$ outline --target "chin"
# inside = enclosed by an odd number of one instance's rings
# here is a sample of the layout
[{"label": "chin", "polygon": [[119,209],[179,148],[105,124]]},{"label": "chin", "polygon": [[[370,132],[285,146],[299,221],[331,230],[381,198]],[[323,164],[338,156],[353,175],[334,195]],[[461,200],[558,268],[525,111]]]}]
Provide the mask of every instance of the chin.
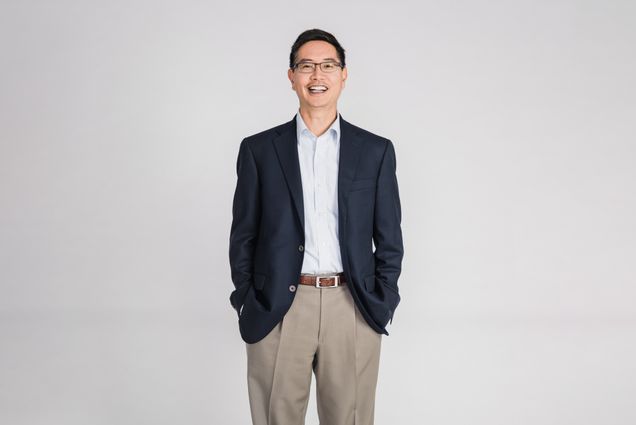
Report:
[{"label": "chin", "polygon": [[316,107],[323,106],[327,106],[331,103],[327,100],[309,99],[307,102],[308,105]]}]

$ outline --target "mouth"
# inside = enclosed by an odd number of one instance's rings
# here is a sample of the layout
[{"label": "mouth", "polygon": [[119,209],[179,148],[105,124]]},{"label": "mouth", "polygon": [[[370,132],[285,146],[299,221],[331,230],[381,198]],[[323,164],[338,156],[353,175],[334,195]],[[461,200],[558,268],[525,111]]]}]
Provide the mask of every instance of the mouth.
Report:
[{"label": "mouth", "polygon": [[319,95],[325,93],[328,89],[325,85],[315,84],[317,85],[312,85],[308,86],[308,90],[310,94],[315,95]]}]

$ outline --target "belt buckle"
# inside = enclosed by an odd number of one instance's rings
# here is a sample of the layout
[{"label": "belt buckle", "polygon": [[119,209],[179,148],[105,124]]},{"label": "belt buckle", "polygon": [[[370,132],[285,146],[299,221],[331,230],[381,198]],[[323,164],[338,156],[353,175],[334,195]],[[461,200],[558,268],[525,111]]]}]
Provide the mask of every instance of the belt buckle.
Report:
[{"label": "belt buckle", "polygon": [[[316,275],[315,287],[319,288],[328,288],[337,287],[339,286],[340,276],[336,274],[337,275]],[[323,278],[329,278],[331,277],[335,278],[335,284],[333,285],[326,285],[324,286],[320,285],[320,279]]]}]

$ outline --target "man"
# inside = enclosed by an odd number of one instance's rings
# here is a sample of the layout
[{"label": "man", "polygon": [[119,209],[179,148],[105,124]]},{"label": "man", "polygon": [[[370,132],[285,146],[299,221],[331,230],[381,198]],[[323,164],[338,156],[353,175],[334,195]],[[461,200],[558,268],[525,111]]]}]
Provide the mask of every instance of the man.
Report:
[{"label": "man", "polygon": [[237,164],[238,179],[234,199],[229,254],[234,287],[229,300],[237,312],[241,336],[246,343],[248,362],[248,389],[253,425],[300,425],[304,423],[313,371],[316,377],[317,406],[321,425],[373,425],[381,340],[400,300],[397,283],[403,256],[400,203],[397,184],[395,151],[391,141],[359,128],[344,120],[337,110],[337,102],[347,77],[344,50],[332,34],[317,29],[302,32],[292,46],[288,77],[299,100],[299,111],[291,121],[244,139],[240,145]]}]

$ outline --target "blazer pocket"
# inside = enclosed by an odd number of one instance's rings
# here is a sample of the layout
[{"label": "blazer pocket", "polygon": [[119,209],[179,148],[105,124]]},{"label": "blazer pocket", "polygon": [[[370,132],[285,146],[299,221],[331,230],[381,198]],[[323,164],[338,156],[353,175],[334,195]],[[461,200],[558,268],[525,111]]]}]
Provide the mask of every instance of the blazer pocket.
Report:
[{"label": "blazer pocket", "polygon": [[350,186],[349,191],[355,191],[368,189],[372,189],[376,187],[376,179],[374,178],[364,178],[362,179],[357,179],[352,182]]},{"label": "blazer pocket", "polygon": [[250,282],[245,280],[239,287],[232,291],[230,295],[230,302],[233,308],[238,311],[244,303],[246,297],[250,287]]},{"label": "blazer pocket", "polygon": [[254,272],[253,275],[254,287],[259,290],[262,290],[268,277],[267,275],[260,273],[258,273]]},{"label": "blazer pocket", "polygon": [[393,287],[389,285],[384,282],[382,282],[384,287],[391,291],[397,296],[399,297],[399,293],[398,290]]}]

